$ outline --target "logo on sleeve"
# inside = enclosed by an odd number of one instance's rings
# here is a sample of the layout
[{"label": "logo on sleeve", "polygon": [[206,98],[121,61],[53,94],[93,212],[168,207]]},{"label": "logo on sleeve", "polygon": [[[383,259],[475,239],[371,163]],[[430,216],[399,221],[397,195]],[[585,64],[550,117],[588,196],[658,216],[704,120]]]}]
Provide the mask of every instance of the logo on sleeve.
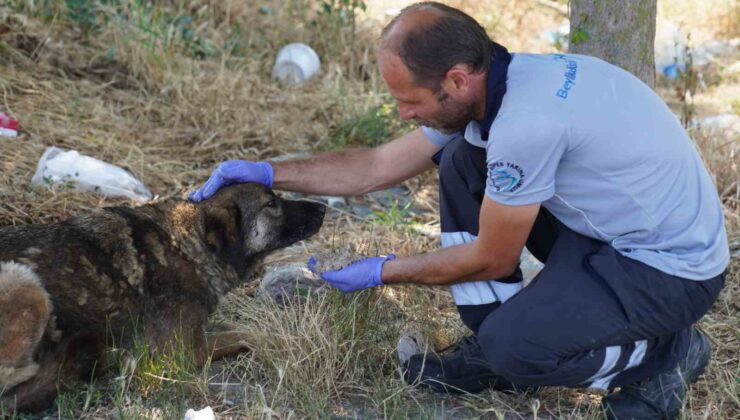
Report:
[{"label": "logo on sleeve", "polygon": [[488,165],[488,185],[497,192],[514,192],[521,188],[524,177],[525,177],[524,172],[520,166],[511,162],[504,162],[498,161]]}]

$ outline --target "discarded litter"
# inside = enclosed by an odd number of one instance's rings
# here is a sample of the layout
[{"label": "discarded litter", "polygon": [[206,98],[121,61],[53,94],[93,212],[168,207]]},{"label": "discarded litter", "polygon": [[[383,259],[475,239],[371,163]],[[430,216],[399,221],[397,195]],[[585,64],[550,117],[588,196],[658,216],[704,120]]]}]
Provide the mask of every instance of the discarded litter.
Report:
[{"label": "discarded litter", "polygon": [[687,37],[678,24],[669,21],[661,22],[658,25],[656,32],[654,43],[655,64],[656,72],[669,79],[675,79],[685,69],[685,62],[684,51],[686,48]]},{"label": "discarded litter", "polygon": [[277,79],[282,83],[290,85],[300,85],[320,72],[320,60],[317,54],[312,48],[305,44],[299,43],[291,43],[282,48],[278,53],[272,74],[273,78]]},{"label": "discarded litter", "polygon": [[709,116],[690,121],[688,128],[694,133],[702,133],[705,139],[709,140],[717,147],[729,146],[728,152],[731,153],[736,148],[740,137],[740,116],[733,113],[724,114]]},{"label": "discarded litter", "polygon": [[15,137],[17,136],[17,132],[18,131],[1,127],[0,128],[0,136],[11,137]]},{"label": "discarded litter", "polygon": [[706,66],[722,58],[728,57],[732,57],[740,52],[740,37],[728,40],[712,40],[698,46],[692,50],[693,58],[693,65],[700,66]]},{"label": "discarded litter", "polygon": [[19,128],[19,122],[11,118],[3,112],[0,112],[0,136],[12,137],[16,137],[18,133],[17,132]]},{"label": "discarded litter", "polygon": [[215,416],[213,411],[209,405],[203,409],[196,411],[192,409],[188,409],[184,417],[184,420],[215,420]]},{"label": "discarded litter", "polygon": [[32,179],[32,184],[47,186],[59,185],[82,191],[92,191],[107,197],[125,197],[139,201],[146,201],[152,199],[153,195],[144,184],[124,169],[85,155],[73,150],[67,150],[55,147],[48,147],[40,159],[36,171]]},{"label": "discarded litter", "polygon": [[700,68],[712,65],[724,58],[730,58],[737,53],[740,46],[740,37],[728,40],[712,40],[688,49],[690,39],[681,29],[678,24],[671,22],[660,24],[656,32],[654,48],[655,52],[655,64],[657,72],[670,80],[676,79],[686,68],[687,53],[690,53],[692,58],[691,65]]},{"label": "discarded litter", "polygon": [[740,116],[733,114],[727,113],[718,115],[710,116],[699,119],[693,122],[692,127],[693,128],[701,129],[714,134],[719,133],[731,135],[735,135],[740,134]]},{"label": "discarded litter", "polygon": [[9,116],[2,112],[0,112],[0,127],[9,129],[14,130],[18,130],[19,126],[19,122],[18,121],[11,118]]}]

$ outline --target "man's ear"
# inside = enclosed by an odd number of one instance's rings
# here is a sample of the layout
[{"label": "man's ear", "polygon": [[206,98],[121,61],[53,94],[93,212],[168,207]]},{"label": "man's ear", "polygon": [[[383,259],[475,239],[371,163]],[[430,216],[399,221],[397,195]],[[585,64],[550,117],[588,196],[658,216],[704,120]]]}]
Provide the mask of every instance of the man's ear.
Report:
[{"label": "man's ear", "polygon": [[467,66],[463,64],[457,64],[448,70],[442,82],[442,86],[447,93],[467,94],[467,92],[470,88],[470,79],[471,73]]}]

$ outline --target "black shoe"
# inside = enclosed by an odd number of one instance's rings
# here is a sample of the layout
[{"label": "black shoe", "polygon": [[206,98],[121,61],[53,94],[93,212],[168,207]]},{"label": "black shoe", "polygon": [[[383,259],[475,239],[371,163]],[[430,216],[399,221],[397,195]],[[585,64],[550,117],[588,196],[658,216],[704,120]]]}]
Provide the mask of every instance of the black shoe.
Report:
[{"label": "black shoe", "polygon": [[529,388],[514,385],[500,376],[494,374],[491,370],[480,347],[478,340],[475,336],[468,336],[459,341],[455,346],[449,349],[449,354],[441,356],[435,353],[412,355],[405,366],[405,379],[407,383],[429,388],[437,392],[456,394],[465,392],[470,393],[476,393],[488,388],[504,391],[524,392]]},{"label": "black shoe", "polygon": [[607,419],[612,420],[674,419],[678,417],[689,384],[695,382],[704,371],[709,363],[711,356],[711,345],[707,337],[696,329],[692,327],[689,350],[687,355],[676,368],[653,377],[647,378],[635,384],[623,387],[618,392],[605,396],[602,401],[602,408]]}]

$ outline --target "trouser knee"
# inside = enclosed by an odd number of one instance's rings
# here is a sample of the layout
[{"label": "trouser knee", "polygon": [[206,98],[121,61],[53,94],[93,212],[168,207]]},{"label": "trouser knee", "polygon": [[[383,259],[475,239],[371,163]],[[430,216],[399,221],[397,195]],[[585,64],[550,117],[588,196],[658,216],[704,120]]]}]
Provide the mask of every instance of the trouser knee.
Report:
[{"label": "trouser knee", "polygon": [[498,324],[494,329],[487,319],[479,330],[478,336],[482,351],[492,371],[510,381],[519,385],[538,385],[534,382],[530,384],[531,380],[549,369],[550,362],[556,359],[555,355],[550,355],[532,348],[528,345],[525,337],[515,331],[515,327]]}]

